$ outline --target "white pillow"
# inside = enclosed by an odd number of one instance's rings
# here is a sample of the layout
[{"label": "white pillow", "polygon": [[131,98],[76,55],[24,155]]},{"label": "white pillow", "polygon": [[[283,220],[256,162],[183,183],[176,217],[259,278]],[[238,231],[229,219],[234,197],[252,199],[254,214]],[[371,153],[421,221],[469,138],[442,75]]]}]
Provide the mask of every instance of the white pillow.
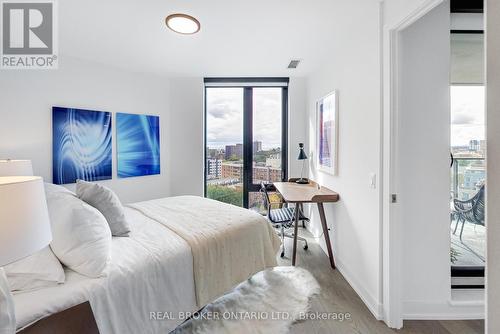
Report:
[{"label": "white pillow", "polygon": [[50,245],[54,253],[62,263],[71,269],[81,274],[91,277],[99,277],[104,275],[111,256],[111,232],[104,216],[97,210],[79,199],[71,192],[50,185],[46,189],[46,194],[53,237],[53,239]]},{"label": "white pillow", "polygon": [[48,246],[40,251],[30,256],[5,266],[4,268],[11,291],[15,292],[35,290],[41,288],[54,286],[65,282],[65,276],[63,268],[61,264]]},{"label": "white pillow", "polygon": [[125,215],[124,209],[117,195],[110,189],[100,184],[78,180],[76,186],[76,193],[79,198],[100,211],[106,219],[110,227],[113,236],[120,236],[122,237],[129,236],[130,228]]},{"label": "white pillow", "polygon": [[64,187],[59,185],[57,185],[50,183],[45,182],[44,185],[44,187],[46,195],[50,194],[65,193],[75,195],[75,193]]}]

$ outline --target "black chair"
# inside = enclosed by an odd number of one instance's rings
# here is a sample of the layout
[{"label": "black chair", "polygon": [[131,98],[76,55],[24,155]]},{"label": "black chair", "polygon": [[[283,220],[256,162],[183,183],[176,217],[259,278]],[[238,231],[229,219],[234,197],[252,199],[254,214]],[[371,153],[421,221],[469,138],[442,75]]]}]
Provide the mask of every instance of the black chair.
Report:
[{"label": "black chair", "polygon": [[[289,207],[282,201],[276,202],[272,202],[270,198],[270,193],[276,193],[276,189],[274,185],[261,182],[261,187],[260,191],[263,195],[264,201],[264,205],[267,210],[267,217],[274,227],[280,229],[279,235],[281,236],[282,242],[282,248],[281,257],[284,257],[285,253],[284,237],[294,238],[294,233],[285,233],[285,229],[291,228],[295,222],[294,221],[294,211],[295,209],[299,210],[299,221],[309,221],[309,219],[303,215],[300,205],[294,208]],[[299,236],[296,238],[304,243],[303,249],[308,250],[308,244],[305,238]],[[277,208],[273,208],[273,204],[279,207]]]},{"label": "black chair", "polygon": [[468,200],[462,201],[463,200],[454,199],[454,207],[453,218],[455,218],[457,222],[453,233],[455,234],[459,223],[462,222],[460,234],[460,240],[462,240],[462,236],[465,223],[468,222],[472,223],[472,224],[484,226],[485,224],[485,186],[483,185],[479,190],[473,197]]},{"label": "black chair", "polygon": [[[291,178],[287,180],[289,181],[287,182],[291,182],[294,183],[300,179],[301,179],[305,180],[309,182],[309,179],[307,178]],[[307,227],[305,225],[305,221],[306,220],[302,221],[302,226],[303,228]],[[302,207],[301,205],[301,209],[302,211]]]}]

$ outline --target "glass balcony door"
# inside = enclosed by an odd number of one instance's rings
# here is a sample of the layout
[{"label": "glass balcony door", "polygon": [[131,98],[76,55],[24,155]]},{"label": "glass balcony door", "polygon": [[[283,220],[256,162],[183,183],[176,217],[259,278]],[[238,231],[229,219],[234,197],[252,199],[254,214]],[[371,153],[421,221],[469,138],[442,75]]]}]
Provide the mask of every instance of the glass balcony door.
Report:
[{"label": "glass balcony door", "polygon": [[485,123],[484,48],[484,35],[482,31],[452,31],[451,38],[450,105],[451,109],[450,132],[452,162],[450,172],[451,181],[450,194],[450,226],[451,246],[450,253],[452,288],[484,288],[485,253],[486,249],[485,207],[486,167],[485,161],[486,149]]},{"label": "glass balcony door", "polygon": [[[451,151],[453,159],[451,171],[451,258],[452,266],[456,269],[463,267],[477,267],[484,268],[485,260],[485,252],[486,230],[484,222],[484,198],[480,198],[482,190],[485,185],[486,173],[485,155],[486,151],[484,112],[485,89],[483,85],[451,85]],[[483,202],[477,204],[476,199]]]}]

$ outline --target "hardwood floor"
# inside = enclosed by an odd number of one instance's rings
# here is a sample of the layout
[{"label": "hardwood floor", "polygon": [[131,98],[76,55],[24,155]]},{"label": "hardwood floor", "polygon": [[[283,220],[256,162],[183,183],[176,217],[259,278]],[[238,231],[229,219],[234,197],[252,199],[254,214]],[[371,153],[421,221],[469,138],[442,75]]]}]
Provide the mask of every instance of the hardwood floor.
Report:
[{"label": "hardwood floor", "polygon": [[[403,330],[395,330],[388,328],[382,321],[377,321],[356,293],[337,270],[332,270],[329,265],[329,260],[327,256],[305,230],[299,228],[299,233],[308,239],[310,248],[306,251],[299,247],[297,251],[297,265],[310,271],[318,281],[321,287],[321,293],[312,300],[311,312],[341,313],[350,314],[350,319],[341,321],[332,319],[326,320],[308,320],[294,324],[291,329],[291,334],[300,334],[304,333],[313,334],[332,333],[347,334],[351,333],[372,334],[394,333],[423,334],[467,334],[484,333],[484,321],[480,320],[460,321],[405,321]],[[292,240],[286,237],[286,252],[285,257],[278,260],[280,265],[290,265],[292,250]]]}]

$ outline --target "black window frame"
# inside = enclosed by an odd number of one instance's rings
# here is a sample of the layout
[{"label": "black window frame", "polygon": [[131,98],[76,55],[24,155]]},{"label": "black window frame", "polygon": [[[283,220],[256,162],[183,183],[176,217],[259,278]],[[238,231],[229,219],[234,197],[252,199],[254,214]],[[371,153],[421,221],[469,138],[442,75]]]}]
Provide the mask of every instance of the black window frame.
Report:
[{"label": "black window frame", "polygon": [[[204,82],[204,166],[203,170],[204,188],[204,197],[207,196],[207,99],[207,88],[227,88],[231,87],[243,89],[243,204],[244,209],[249,207],[249,192],[257,192],[260,190],[260,185],[253,183],[253,88],[282,88],[281,141],[281,159],[282,181],[288,180],[288,122],[289,114],[288,95],[289,77],[205,77]],[[284,85],[275,85],[280,83]],[[255,86],[251,85],[255,82]]]}]

